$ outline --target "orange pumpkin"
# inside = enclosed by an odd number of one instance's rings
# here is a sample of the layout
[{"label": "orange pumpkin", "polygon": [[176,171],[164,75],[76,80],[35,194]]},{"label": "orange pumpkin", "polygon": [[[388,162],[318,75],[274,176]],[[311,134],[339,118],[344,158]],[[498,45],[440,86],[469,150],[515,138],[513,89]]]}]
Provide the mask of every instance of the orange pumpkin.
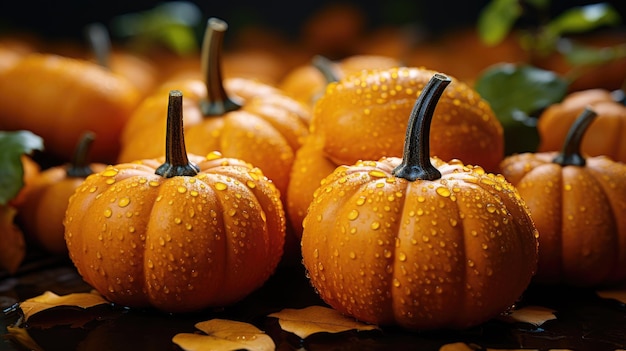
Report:
[{"label": "orange pumpkin", "polygon": [[278,84],[278,88],[290,96],[306,105],[313,107],[318,98],[323,94],[327,85],[344,77],[349,74],[357,73],[363,70],[372,69],[387,69],[401,66],[400,61],[391,57],[379,55],[352,55],[337,61],[332,61],[322,56],[315,56],[310,64],[303,64],[291,70]]},{"label": "orange pumpkin", "polygon": [[276,88],[253,80],[241,78],[230,78],[222,81],[220,58],[223,36],[227,25],[220,20],[213,18],[208,23],[204,51],[205,73],[206,80],[188,79],[167,82],[136,109],[123,132],[122,139],[122,151],[119,158],[119,162],[128,162],[137,159],[163,156],[164,142],[154,137],[163,134],[166,105],[164,99],[165,92],[174,89],[182,91],[186,97],[185,112],[185,130],[188,148],[191,153],[203,155],[214,150],[220,151],[224,156],[241,159],[261,168],[266,176],[272,180],[281,192],[286,193],[289,176],[295,153],[308,133],[308,125],[310,113],[307,107],[284,94]]},{"label": "orange pumpkin", "polygon": [[102,67],[128,79],[137,89],[142,96],[148,95],[156,87],[159,77],[156,66],[150,61],[145,58],[133,53],[128,50],[112,46],[110,36],[107,28],[102,23],[92,23],[87,26],[86,31],[86,37],[87,41],[90,45],[91,49],[84,59],[93,61]]},{"label": "orange pumpkin", "polygon": [[135,87],[125,78],[116,75],[91,62],[48,54],[29,54],[4,72],[0,84],[0,130],[30,130],[44,139],[46,151],[64,161],[71,159],[75,146],[75,142],[86,129],[95,132],[96,139],[91,150],[92,158],[96,161],[106,163],[113,161],[117,158],[120,146],[119,135],[131,113],[140,102],[140,95]]},{"label": "orange pumpkin", "polygon": [[67,254],[67,250],[64,235],[63,221],[69,198],[88,175],[94,172],[102,171],[106,165],[101,163],[87,164],[87,155],[90,146],[94,139],[93,133],[88,132],[83,135],[76,148],[73,161],[69,164],[48,168],[40,172],[34,180],[26,183],[21,194],[24,200],[17,206],[18,212],[17,221],[24,232],[30,239],[52,254],[63,255]]},{"label": "orange pumpkin", "polygon": [[90,175],[70,198],[64,222],[65,236],[70,257],[84,279],[110,301],[126,306],[137,307],[151,306],[167,312],[189,312],[212,306],[223,306],[240,300],[264,283],[274,271],[281,258],[285,237],[285,216],[278,192],[272,182],[265,177],[260,170],[241,160],[221,157],[218,153],[210,153],[206,158],[186,153],[182,128],[182,95],[180,91],[171,91],[167,125],[167,148],[165,160],[151,159],[109,166],[104,171]]},{"label": "orange pumpkin", "polygon": [[429,128],[436,102],[450,82],[448,77],[436,74],[425,88],[415,104],[408,127],[403,158],[389,157],[376,161],[360,161],[351,166],[341,166],[325,179],[316,191],[305,218],[302,239],[303,262],[313,285],[325,302],[339,311],[364,321],[381,325],[397,325],[409,329],[465,328],[484,322],[509,308],[525,290],[535,270],[537,261],[537,232],[526,207],[515,188],[501,176],[486,172],[478,166],[467,166],[457,160],[447,163],[437,158],[429,158]]},{"label": "orange pumpkin", "polygon": [[579,286],[592,286],[617,283],[626,279],[626,219],[623,215],[626,211],[626,164],[614,161],[606,156],[588,156],[581,152],[581,141],[587,128],[592,128],[596,112],[586,108],[577,121],[573,124],[560,152],[523,153],[506,157],[502,163],[502,174],[515,185],[526,202],[539,232],[539,262],[536,280],[543,283],[562,283]]},{"label": "orange pumpkin", "polygon": [[[309,204],[313,198],[313,191],[319,186],[319,182],[335,168],[340,165],[352,164],[362,159],[377,159],[384,156],[401,156],[402,148],[396,144],[405,134],[399,129],[407,127],[406,117],[410,112],[409,100],[416,98],[425,84],[436,72],[419,68],[393,68],[388,70],[372,70],[354,74],[330,85],[326,93],[318,100],[312,118],[310,133],[303,146],[296,152],[287,193],[287,211],[297,234],[301,234],[301,224]],[[461,159],[466,163],[476,164],[487,170],[495,170],[504,156],[504,139],[502,127],[489,106],[471,89],[461,82],[452,79],[450,90],[441,100],[435,112],[432,129],[430,149],[433,155],[446,160]]]},{"label": "orange pumpkin", "polygon": [[[338,164],[352,164],[361,159],[378,159],[384,156],[394,156],[399,157],[402,153],[402,146],[396,142],[403,138],[407,125],[406,116],[410,113],[414,101],[428,81],[436,72],[422,68],[408,67],[402,67],[383,70],[361,71],[329,85],[325,93],[316,103],[311,122],[311,133],[318,133],[324,140],[324,151],[327,156]],[[463,82],[453,79],[450,87],[437,106],[432,125],[431,152],[443,160],[459,159],[466,164],[478,165],[489,171],[495,171],[504,156],[504,143],[503,128],[487,102],[483,100],[477,92]]]},{"label": "orange pumpkin", "polygon": [[606,155],[616,161],[626,162],[626,138],[622,137],[626,134],[626,106],[614,99],[612,94],[608,90],[600,89],[590,89],[571,93],[561,102],[550,106],[540,115],[537,126],[540,137],[540,142],[537,152],[559,151],[563,144],[569,129],[577,118],[587,106],[591,106],[597,115],[596,119],[589,127],[581,146],[581,151],[590,156]]}]

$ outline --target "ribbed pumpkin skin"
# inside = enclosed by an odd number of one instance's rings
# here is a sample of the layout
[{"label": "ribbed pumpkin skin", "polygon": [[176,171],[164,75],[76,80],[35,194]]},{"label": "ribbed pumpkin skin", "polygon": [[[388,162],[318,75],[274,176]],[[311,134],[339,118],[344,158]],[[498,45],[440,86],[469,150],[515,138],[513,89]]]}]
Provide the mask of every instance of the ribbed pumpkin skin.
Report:
[{"label": "ribbed pumpkin skin", "polygon": [[[407,117],[410,113],[417,98],[426,84],[436,72],[422,68],[410,67],[402,67],[383,70],[371,70],[351,75],[337,82],[329,84],[324,94],[316,103],[311,122],[311,133],[316,133],[324,139],[324,154],[338,165],[349,165],[361,160],[377,160],[382,157],[401,156],[407,124]],[[489,105],[480,95],[465,83],[454,79],[439,101],[433,117],[430,135],[430,154],[445,160],[460,159],[464,164],[478,165],[491,172],[495,172],[504,156],[504,136],[502,126]]]},{"label": "ribbed pumpkin skin", "polygon": [[241,109],[214,116],[204,116],[201,111],[200,102],[207,97],[207,90],[202,81],[197,79],[184,79],[166,82],[143,101],[133,113],[121,136],[122,148],[118,162],[130,162],[143,159],[161,157],[165,151],[165,140],[159,137],[165,134],[167,103],[166,95],[174,88],[182,91],[185,95],[184,110],[185,135],[188,152],[198,155],[205,155],[212,151],[220,151],[224,156],[243,160],[261,168],[266,176],[274,181],[277,187],[282,193],[286,193],[290,170],[296,153],[308,132],[308,127],[310,111],[304,105],[285,95],[277,89],[265,84],[242,78],[225,79],[225,88],[244,103]]},{"label": "ribbed pumpkin skin", "polygon": [[515,189],[501,176],[485,172],[479,167],[465,166],[458,161],[445,162],[433,157],[430,162],[443,174],[441,178],[433,181],[419,180],[412,182],[392,176],[392,170],[402,162],[400,158],[385,158],[377,162],[363,161],[351,166],[341,166],[325,179],[316,191],[304,223],[302,242],[303,261],[313,285],[325,302],[340,311],[361,320],[382,325],[397,325],[410,329],[464,328],[482,323],[504,311],[516,301],[527,287],[536,269],[537,257],[537,233],[526,207]]},{"label": "ribbed pumpkin skin", "polygon": [[559,283],[581,286],[611,285],[626,279],[626,200],[626,165],[604,156],[588,157],[584,166],[563,166],[553,161],[558,152],[542,152],[540,153],[525,153],[506,157],[502,164],[502,174],[517,188],[527,204],[539,232],[539,262],[537,274],[535,278],[538,282],[554,284]]},{"label": "ribbed pumpkin skin", "polygon": [[212,306],[224,306],[238,301],[263,284],[274,271],[282,255],[285,236],[285,217],[279,194],[274,186],[259,170],[240,160],[217,157],[214,153],[206,158],[189,155],[189,159],[199,167],[200,171],[196,176],[176,176],[168,179],[154,173],[163,160],[149,160],[112,166],[99,173],[90,175],[70,199],[65,219],[65,237],[71,259],[84,279],[110,301],[126,306],[137,307],[152,307],[169,312],[189,312]]}]

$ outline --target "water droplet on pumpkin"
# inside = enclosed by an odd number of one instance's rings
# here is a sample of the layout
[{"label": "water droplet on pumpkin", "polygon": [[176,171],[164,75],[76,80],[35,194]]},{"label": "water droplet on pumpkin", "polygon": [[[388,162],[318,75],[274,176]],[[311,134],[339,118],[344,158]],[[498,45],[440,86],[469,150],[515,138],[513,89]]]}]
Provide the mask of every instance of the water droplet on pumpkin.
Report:
[{"label": "water droplet on pumpkin", "polygon": [[407,260],[407,256],[404,252],[400,252],[398,256],[399,261],[404,262]]},{"label": "water droplet on pumpkin", "polygon": [[108,209],[105,209],[104,213],[104,217],[109,218],[112,216],[112,210],[110,208],[106,208]]},{"label": "water droplet on pumpkin", "polygon": [[115,176],[119,173],[118,170],[110,166],[106,166],[108,167],[101,173],[102,176],[107,177],[111,177]]},{"label": "water droplet on pumpkin", "polygon": [[353,251],[352,250],[349,254],[349,256],[351,259],[355,259],[356,257],[356,253]]},{"label": "water droplet on pumpkin", "polygon": [[354,220],[359,216],[359,212],[357,210],[353,210],[348,213],[348,219],[350,220]]},{"label": "water droplet on pumpkin", "polygon": [[123,207],[125,207],[129,205],[130,203],[130,198],[128,197],[122,197],[118,202],[118,206]]},{"label": "water droplet on pumpkin", "polygon": [[444,187],[438,187],[435,192],[441,196],[445,197],[449,197],[451,194],[450,190],[448,188]]},{"label": "water droplet on pumpkin", "polygon": [[378,230],[380,227],[380,222],[376,221],[374,222],[372,222],[370,228],[373,230]]}]

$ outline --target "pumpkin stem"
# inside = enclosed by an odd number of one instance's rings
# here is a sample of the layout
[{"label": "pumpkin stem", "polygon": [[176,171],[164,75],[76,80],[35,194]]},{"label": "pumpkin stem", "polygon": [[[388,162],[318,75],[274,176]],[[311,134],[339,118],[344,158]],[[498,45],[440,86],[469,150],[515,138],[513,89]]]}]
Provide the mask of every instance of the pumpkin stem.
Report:
[{"label": "pumpkin stem", "polygon": [[87,156],[89,152],[90,148],[92,144],[95,139],[95,133],[88,131],[83,133],[74,151],[72,162],[67,166],[66,173],[68,177],[83,178],[88,176],[94,172],[87,161]]},{"label": "pumpkin stem", "polygon": [[156,169],[155,173],[166,178],[178,176],[194,176],[199,172],[199,168],[189,161],[186,151],[183,129],[183,115],[182,104],[183,96],[181,91],[177,90],[173,90],[169,92],[169,100],[167,120],[165,162]]},{"label": "pumpkin stem", "polygon": [[339,78],[335,69],[336,64],[329,59],[321,55],[315,55],[312,59],[312,65],[322,73],[327,83],[338,82]]},{"label": "pumpkin stem", "polygon": [[217,18],[209,18],[204,36],[201,55],[202,71],[204,76],[207,93],[207,99],[200,102],[200,106],[203,113],[206,116],[222,115],[228,112],[239,109],[242,105],[229,97],[224,88],[222,74],[222,50],[224,34],[228,27],[227,23]]},{"label": "pumpkin stem", "polygon": [[433,166],[430,160],[429,139],[430,127],[435,108],[439,99],[451,81],[449,77],[437,73],[430,80],[422,91],[414,106],[410,116],[405,139],[403,158],[402,163],[393,170],[393,175],[410,181],[414,181],[418,179],[425,180],[433,180],[441,178],[441,174],[437,168]]},{"label": "pumpkin stem", "polygon": [[585,166],[586,162],[580,151],[583,137],[588,128],[597,115],[598,114],[589,107],[586,107],[573,123],[568,132],[561,151],[552,161],[563,166],[571,165],[576,166]]},{"label": "pumpkin stem", "polygon": [[92,23],[87,26],[85,30],[86,38],[99,65],[106,69],[110,69],[111,41],[108,31],[104,25],[100,23]]}]

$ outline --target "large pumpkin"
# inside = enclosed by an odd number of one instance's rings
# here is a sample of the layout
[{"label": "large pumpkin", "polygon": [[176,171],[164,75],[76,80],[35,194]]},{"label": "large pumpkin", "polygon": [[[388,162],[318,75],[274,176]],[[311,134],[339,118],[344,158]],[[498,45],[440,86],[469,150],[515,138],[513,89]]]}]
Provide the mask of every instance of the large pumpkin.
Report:
[{"label": "large pumpkin", "polygon": [[404,158],[389,157],[376,161],[361,161],[351,166],[341,166],[325,179],[316,191],[305,218],[302,239],[303,261],[312,283],[324,301],[339,311],[364,321],[381,325],[397,325],[409,329],[464,328],[484,322],[504,311],[516,301],[527,287],[536,268],[537,256],[537,232],[525,205],[514,187],[501,176],[486,172],[478,166],[466,166],[457,160],[447,163],[437,158],[429,158],[429,127],[436,101],[450,81],[447,77],[436,74],[424,89],[415,106],[407,131]]},{"label": "large pumpkin", "polygon": [[165,161],[152,159],[109,166],[103,171],[89,176],[70,198],[64,222],[65,236],[70,257],[84,279],[111,302],[133,307],[151,306],[169,312],[188,312],[211,306],[223,306],[238,301],[263,284],[274,271],[282,255],[285,236],[285,216],[278,192],[272,182],[265,177],[260,170],[241,160],[223,157],[215,152],[203,157],[186,154],[182,129],[182,93],[174,90],[170,95],[170,109],[168,116],[167,150]]},{"label": "large pumpkin", "polygon": [[535,279],[539,282],[552,284],[561,283],[579,286],[592,286],[612,284],[626,280],[626,183],[626,164],[615,161],[606,156],[589,156],[581,151],[581,143],[586,130],[595,124],[596,112],[587,108],[573,124],[560,152],[523,153],[506,157],[502,163],[502,174],[515,185],[526,202],[538,229],[540,246],[538,271]]}]

